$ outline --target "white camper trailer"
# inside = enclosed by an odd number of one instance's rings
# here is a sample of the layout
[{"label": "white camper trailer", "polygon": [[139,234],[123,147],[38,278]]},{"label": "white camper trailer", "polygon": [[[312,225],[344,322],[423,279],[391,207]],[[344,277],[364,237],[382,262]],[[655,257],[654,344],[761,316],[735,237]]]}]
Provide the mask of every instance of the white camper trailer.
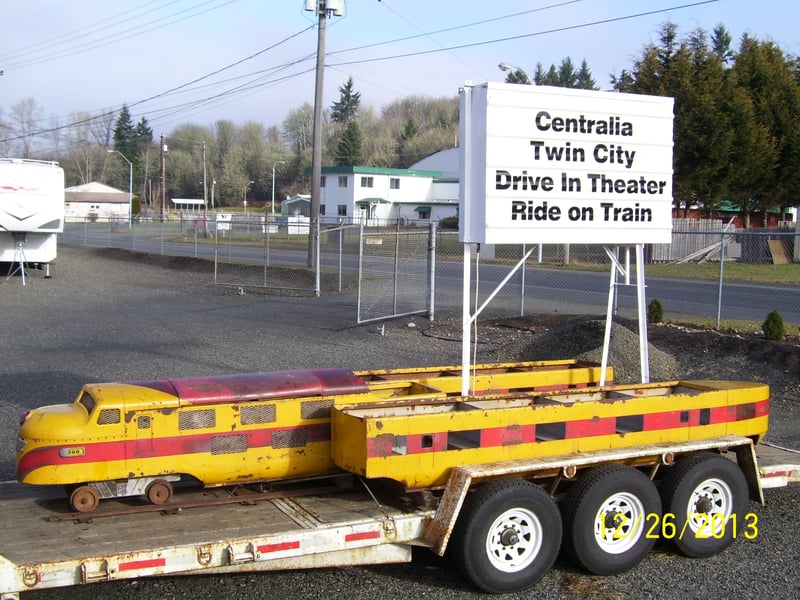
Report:
[{"label": "white camper trailer", "polygon": [[57,256],[57,234],[63,231],[64,211],[64,170],[55,162],[8,158],[0,158],[0,262],[11,263],[24,270],[24,265],[39,265],[45,269],[45,277],[49,276],[49,265]]}]

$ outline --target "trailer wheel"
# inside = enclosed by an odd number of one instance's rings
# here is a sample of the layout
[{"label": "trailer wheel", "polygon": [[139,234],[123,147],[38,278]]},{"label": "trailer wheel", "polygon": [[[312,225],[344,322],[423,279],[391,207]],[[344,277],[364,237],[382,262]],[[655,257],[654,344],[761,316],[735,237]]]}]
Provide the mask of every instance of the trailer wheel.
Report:
[{"label": "trailer wheel", "polygon": [[173,492],[172,486],[168,481],[162,480],[156,480],[149,484],[146,490],[146,495],[147,499],[151,504],[160,506],[166,504],[171,499]]},{"label": "trailer wheel", "polygon": [[468,497],[458,519],[450,545],[452,555],[461,572],[482,590],[492,593],[501,593],[522,590],[536,583],[551,567],[558,553],[562,530],[560,516],[556,504],[548,494],[531,482],[517,479],[505,479],[486,484]]},{"label": "trailer wheel", "polygon": [[70,506],[77,512],[89,512],[94,510],[98,507],[100,499],[98,491],[94,488],[88,485],[83,485],[74,489],[70,495]]},{"label": "trailer wheel", "polygon": [[735,539],[741,529],[749,497],[746,479],[738,465],[725,457],[708,452],[703,452],[683,458],[667,471],[661,486],[661,493],[665,514],[674,514],[676,534],[667,540],[672,548],[689,557],[705,557],[713,555],[727,548]]},{"label": "trailer wheel", "polygon": [[582,568],[594,574],[603,575],[617,574],[633,568],[648,554],[655,542],[655,538],[647,535],[648,519],[661,519],[661,502],[657,489],[647,476],[634,468],[623,465],[611,464],[594,468],[581,477],[569,492],[563,506],[564,530],[563,548],[572,561]]}]

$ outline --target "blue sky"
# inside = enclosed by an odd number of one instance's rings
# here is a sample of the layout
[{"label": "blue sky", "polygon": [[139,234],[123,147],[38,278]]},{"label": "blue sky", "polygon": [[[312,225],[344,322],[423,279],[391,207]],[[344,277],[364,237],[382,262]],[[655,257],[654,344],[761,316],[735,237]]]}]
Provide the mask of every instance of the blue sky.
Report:
[{"label": "blue sky", "polygon": [[[210,124],[219,119],[229,119],[240,125],[249,120],[279,127],[289,112],[314,98],[314,70],[317,35],[313,13],[304,11],[304,0],[79,0],[31,0],[3,4],[4,33],[0,48],[0,113],[7,118],[12,105],[24,98],[34,98],[49,123],[68,123],[74,113],[115,110],[128,103],[135,120],[145,115],[157,135],[168,132],[180,123]],[[455,96],[463,82],[502,81],[506,76],[496,67],[501,61],[518,65],[532,75],[539,61],[546,67],[568,56],[577,64],[585,58],[601,89],[608,89],[609,75],[630,67],[647,43],[657,42],[659,27],[668,20],[676,23],[682,36],[698,26],[710,32],[720,22],[730,30],[736,46],[744,33],[776,42],[785,52],[800,54],[796,4],[787,0],[722,0],[700,3],[689,0],[460,0],[346,0],[346,16],[329,19],[326,38],[325,107],[338,99],[338,89],[351,75],[364,106],[379,110],[396,99],[414,95],[433,97]]]}]

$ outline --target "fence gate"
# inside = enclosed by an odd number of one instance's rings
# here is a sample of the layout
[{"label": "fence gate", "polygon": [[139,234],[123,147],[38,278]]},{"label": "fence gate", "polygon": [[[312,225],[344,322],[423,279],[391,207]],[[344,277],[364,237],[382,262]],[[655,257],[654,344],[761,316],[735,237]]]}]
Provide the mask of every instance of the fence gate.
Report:
[{"label": "fence gate", "polygon": [[435,223],[428,228],[396,229],[361,227],[359,249],[359,276],[357,318],[358,324],[413,314],[427,314],[432,321],[434,309]]}]

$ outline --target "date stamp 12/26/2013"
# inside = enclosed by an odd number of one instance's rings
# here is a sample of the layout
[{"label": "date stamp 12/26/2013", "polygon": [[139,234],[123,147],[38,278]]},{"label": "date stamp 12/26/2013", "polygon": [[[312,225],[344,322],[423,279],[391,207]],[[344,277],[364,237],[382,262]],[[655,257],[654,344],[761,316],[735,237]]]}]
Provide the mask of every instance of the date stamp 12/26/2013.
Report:
[{"label": "date stamp 12/26/2013", "polygon": [[740,523],[736,513],[728,515],[712,512],[710,513],[692,513],[681,524],[674,513],[651,513],[645,514],[641,513],[634,519],[623,513],[617,513],[609,520],[607,514],[597,515],[600,527],[607,530],[611,529],[611,538],[616,539],[638,537],[644,528],[645,538],[652,539],[682,540],[689,536],[699,539],[722,539],[729,535],[735,539],[738,535],[753,541],[758,535],[758,516],[752,512],[745,514]]}]

